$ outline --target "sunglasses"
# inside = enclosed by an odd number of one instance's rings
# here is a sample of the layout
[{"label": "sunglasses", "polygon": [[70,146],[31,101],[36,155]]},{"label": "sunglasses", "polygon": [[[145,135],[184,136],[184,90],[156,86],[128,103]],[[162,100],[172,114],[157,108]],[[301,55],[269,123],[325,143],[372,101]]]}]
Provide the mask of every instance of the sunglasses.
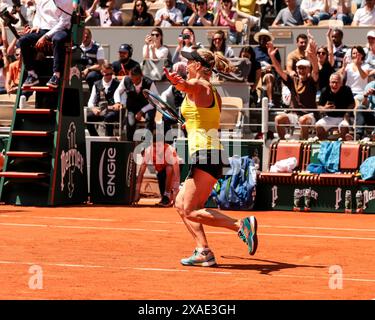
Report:
[{"label": "sunglasses", "polygon": [[155,33],[151,34],[151,36],[159,37],[161,35],[158,33]]},{"label": "sunglasses", "polygon": [[223,38],[221,37],[217,37],[219,38],[213,38],[214,41],[219,40],[223,40]]},{"label": "sunglasses", "polygon": [[326,55],[326,52],[322,51],[324,52],[317,52],[318,55]]},{"label": "sunglasses", "polygon": [[206,3],[202,2],[196,2],[196,5],[198,6],[202,6]]}]

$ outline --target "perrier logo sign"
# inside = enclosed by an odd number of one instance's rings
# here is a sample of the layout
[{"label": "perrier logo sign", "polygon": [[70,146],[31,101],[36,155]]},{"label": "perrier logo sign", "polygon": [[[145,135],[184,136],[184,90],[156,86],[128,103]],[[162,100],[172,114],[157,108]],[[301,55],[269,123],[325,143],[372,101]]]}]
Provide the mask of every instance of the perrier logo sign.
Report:
[{"label": "perrier logo sign", "polygon": [[69,198],[73,197],[74,187],[74,181],[73,176],[77,168],[83,175],[84,158],[83,157],[77,148],[76,139],[76,127],[74,123],[75,122],[71,122],[67,134],[68,145],[68,149],[66,152],[63,150],[60,157],[61,161],[61,191],[63,191],[65,187],[65,182],[64,180],[66,175],[68,176],[67,181],[68,179],[67,185]]}]

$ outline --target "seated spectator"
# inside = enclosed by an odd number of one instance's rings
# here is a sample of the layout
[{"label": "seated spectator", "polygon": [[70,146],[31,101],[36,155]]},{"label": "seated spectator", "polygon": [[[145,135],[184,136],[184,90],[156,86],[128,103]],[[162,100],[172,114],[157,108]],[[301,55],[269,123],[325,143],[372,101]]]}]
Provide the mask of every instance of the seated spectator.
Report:
[{"label": "seated spectator", "polygon": [[[337,72],[330,76],[329,82],[329,86],[323,89],[320,96],[318,104],[318,109],[326,115],[316,122],[316,127],[317,135],[320,140],[326,139],[328,135],[328,131],[332,128],[338,127],[341,137],[346,140],[349,129],[349,122],[350,112],[353,111],[354,105],[354,98],[350,87],[343,85],[343,80],[341,74]],[[348,109],[348,112],[342,111],[338,111],[332,112],[333,109]]]},{"label": "seated spectator", "polygon": [[177,0],[176,3],[176,8],[180,10],[183,16],[183,20],[186,17],[190,17],[193,12],[193,7],[194,5],[193,0]]},{"label": "seated spectator", "polygon": [[228,40],[230,44],[238,44],[240,39],[241,34],[238,33],[236,29],[235,23],[238,15],[236,11],[232,9],[232,0],[220,0],[215,17],[213,23],[214,26],[218,26],[229,27],[229,33]]},{"label": "seated spectator", "polygon": [[[256,55],[254,50],[251,46],[247,46],[242,48],[239,54],[240,59],[241,58],[245,58],[249,59],[251,63],[251,67],[250,72],[248,76],[247,81],[250,85],[250,99],[253,99],[254,104],[255,103],[257,103],[258,98],[256,90],[257,85],[259,82],[261,78],[261,65],[256,59]],[[251,103],[252,101],[250,101],[250,105]],[[271,97],[272,99],[272,94]]]},{"label": "seated spectator", "polygon": [[[100,80],[96,81],[92,89],[88,103],[87,122],[98,122],[113,123],[119,121],[119,109],[114,107],[114,93],[119,85],[119,81],[113,77],[113,68],[111,64],[104,64],[101,68],[101,72],[104,77]],[[98,133],[95,127],[95,124],[87,124],[87,128],[91,136],[98,136]],[[106,124],[105,126],[106,136],[113,136],[113,124]]]},{"label": "seated spectator", "polygon": [[126,75],[129,75],[131,69],[135,67],[137,64],[139,67],[139,63],[131,58],[133,53],[133,49],[131,45],[127,44],[121,44],[119,48],[119,60],[113,62],[112,64],[115,75],[117,77],[121,78]]},{"label": "seated spectator", "polygon": [[172,57],[172,62],[173,64],[179,62],[179,61],[183,61],[187,62],[186,58],[182,57],[181,52],[183,51],[190,52],[193,50],[197,50],[195,49],[203,47],[200,43],[196,43],[195,38],[195,34],[192,28],[187,27],[182,30],[182,32],[178,37],[178,44]]},{"label": "seated spectator", "polygon": [[[269,103],[270,108],[274,107],[274,99],[275,87],[278,85],[280,77],[274,69],[272,69],[272,62],[270,57],[268,54],[267,43],[270,41],[274,41],[273,35],[266,29],[262,29],[254,35],[254,40],[260,45],[254,47],[255,57],[256,61],[261,65],[261,72],[262,78],[261,82],[257,82],[256,85],[259,90],[263,90],[265,88]],[[280,64],[281,62],[281,58],[278,50],[275,54],[275,57]],[[258,96],[261,97],[261,94]]]},{"label": "seated spectator", "polygon": [[122,22],[121,11],[115,8],[115,0],[94,0],[91,7],[86,12],[87,15],[90,16],[97,21],[96,24],[102,27],[122,26]]},{"label": "seated spectator", "polygon": [[366,56],[365,63],[366,64],[369,66],[369,79],[371,78],[372,80],[375,76],[375,30],[372,30],[367,33],[368,47],[368,51]]},{"label": "seated spectator", "polygon": [[296,64],[299,60],[306,59],[306,50],[308,43],[308,38],[306,34],[299,34],[296,40],[296,44],[297,48],[289,53],[287,56],[286,66],[286,70],[292,77],[296,75]]},{"label": "seated spectator", "polygon": [[164,27],[177,26],[181,26],[183,23],[183,17],[181,11],[175,7],[176,3],[175,4],[175,0],[165,0],[165,7],[158,10],[157,11],[155,15],[155,20],[154,25],[157,26]]},{"label": "seated spectator", "polygon": [[307,26],[312,25],[312,23],[307,13],[300,6],[297,2],[297,0],[284,0],[287,6],[287,7],[281,10],[276,17],[272,25],[273,27],[280,26],[294,26],[303,25]]},{"label": "seated spectator", "polygon": [[[365,125],[375,127],[375,81],[370,81],[365,88],[363,98],[360,105],[356,107],[357,111],[356,116],[356,134],[358,139],[362,139],[364,136],[365,128],[361,127]],[[372,112],[360,112],[360,110],[372,110]],[[375,133],[375,129],[373,132]]]},{"label": "seated spectator", "polygon": [[330,18],[330,15],[326,12],[324,10],[324,0],[302,0],[301,3],[301,9],[308,13],[310,17],[310,19],[314,25],[318,25],[319,21],[322,20],[326,20]]},{"label": "seated spectator", "polygon": [[122,26],[122,19],[120,10],[115,9],[115,0],[94,0],[92,6],[87,10],[86,14],[97,20],[99,26],[103,27],[118,26]]},{"label": "seated spectator", "polygon": [[180,177],[179,158],[175,149],[171,145],[166,143],[160,137],[154,137],[153,143],[142,152],[142,161],[137,176],[135,195],[134,199],[137,203],[140,199],[140,192],[144,174],[148,165],[152,165],[155,169],[157,173],[157,177],[160,193],[162,197],[160,202],[156,205],[167,207],[172,206],[179,191]]},{"label": "seated spectator", "polygon": [[85,28],[83,34],[82,43],[80,47],[82,52],[81,56],[82,62],[85,68],[82,72],[82,77],[88,83],[90,92],[91,92],[94,82],[101,79],[102,77],[101,71],[101,67],[104,62],[105,57],[104,56],[104,51],[103,47],[99,44],[92,40],[92,34],[89,28]]},{"label": "seated spectator", "polygon": [[321,90],[329,85],[329,81],[330,75],[334,73],[335,71],[333,66],[334,62],[333,53],[328,50],[326,46],[322,46],[318,48],[317,53],[319,71],[318,90],[321,91]]},{"label": "seated spectator", "polygon": [[145,40],[145,44],[143,47],[143,59],[150,59],[156,61],[160,60],[161,59],[167,59],[169,56],[169,51],[167,47],[163,45],[163,34],[162,29],[157,27],[152,29],[150,34],[146,36]]},{"label": "seated spectator", "polygon": [[[177,114],[181,115],[180,107],[184,98],[185,94],[178,90],[171,84],[167,89],[162,92],[160,96],[163,101],[167,102],[170,106],[174,108]],[[173,142],[171,134],[167,134],[171,128],[172,125],[178,123],[164,116],[163,117],[164,132],[167,142]],[[186,62],[178,62],[173,65],[172,71],[178,74],[184,79],[186,79],[187,74],[186,70],[187,64]]]},{"label": "seated spectator", "polygon": [[146,0],[137,0],[134,2],[134,6],[132,16],[130,20],[127,24],[127,26],[153,26],[154,24],[154,18],[148,11],[148,7],[145,1]]},{"label": "seated spectator", "polygon": [[349,46],[344,45],[342,41],[344,35],[342,30],[337,28],[333,29],[330,33],[329,38],[327,38],[328,46],[333,48],[334,62],[334,67],[335,71],[339,71],[342,67],[344,58],[348,53],[350,50]]},{"label": "seated spectator", "polygon": [[226,44],[226,40],[225,33],[221,30],[219,30],[214,33],[212,38],[211,41],[210,49],[208,49],[212,52],[220,52],[227,58],[234,58],[234,52],[232,48]]},{"label": "seated spectator", "polygon": [[154,82],[150,79],[142,74],[142,70],[138,64],[130,70],[130,74],[122,79],[119,86],[116,91],[114,96],[115,102],[115,109],[119,110],[121,105],[127,108],[127,117],[126,132],[128,141],[134,141],[133,137],[135,132],[137,123],[141,121],[144,117],[146,124],[146,128],[151,132],[153,132],[155,127],[155,116],[156,110],[148,101],[143,94],[143,89],[148,89],[158,95],[158,92]]},{"label": "seated spectator", "polygon": [[363,94],[364,89],[368,82],[369,66],[364,63],[365,55],[364,50],[362,46],[354,46],[351,51],[352,57],[352,62],[347,63],[348,59],[344,59],[344,63],[342,69],[340,70],[342,77],[346,79],[346,85],[350,87],[354,96]]},{"label": "seated spectator", "polygon": [[239,17],[242,17],[248,19],[249,27],[250,29],[256,26],[259,26],[260,22],[260,18],[256,16],[257,1],[253,0],[237,0],[236,3],[236,10]]},{"label": "seated spectator", "polygon": [[192,26],[212,26],[213,24],[214,19],[214,15],[207,10],[207,0],[199,0],[195,2],[193,9],[193,14],[189,17],[187,21],[187,25]]},{"label": "seated spectator", "polygon": [[350,25],[352,21],[351,4],[351,0],[324,0],[324,11],[329,13],[330,15],[330,19],[338,20],[342,21],[344,25]]},{"label": "seated spectator", "polygon": [[365,2],[365,6],[362,8],[357,9],[357,10],[354,15],[353,20],[351,25],[354,26],[371,26],[375,25],[375,0],[366,0]]},{"label": "seated spectator", "polygon": [[282,79],[282,80],[291,92],[291,99],[290,108],[298,110],[280,114],[275,117],[275,126],[280,139],[285,139],[286,130],[286,126],[299,124],[301,128],[300,138],[305,140],[308,139],[309,127],[315,124],[316,119],[313,112],[309,110],[305,111],[304,109],[316,109],[316,98],[318,75],[318,64],[316,55],[317,47],[316,42],[311,38],[306,52],[308,60],[301,60],[297,62],[297,74],[293,77],[284,71],[282,69],[280,64],[277,60],[275,56],[277,49],[274,49],[272,42],[267,42],[268,53],[271,58],[273,66]]}]

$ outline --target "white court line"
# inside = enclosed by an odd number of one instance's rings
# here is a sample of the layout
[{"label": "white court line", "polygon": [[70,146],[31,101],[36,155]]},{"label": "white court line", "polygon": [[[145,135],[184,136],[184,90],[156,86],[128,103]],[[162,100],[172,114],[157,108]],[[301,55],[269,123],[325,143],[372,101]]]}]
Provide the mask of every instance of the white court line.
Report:
[{"label": "white court line", "polygon": [[16,215],[1,215],[0,213],[0,219],[1,217],[20,218],[29,218],[48,219],[67,220],[71,220],[86,221],[84,220],[91,221],[101,221],[112,222],[117,221],[119,220],[111,219],[92,218],[87,218],[69,217],[58,217],[38,216],[34,216]]},{"label": "white court line", "polygon": [[[70,264],[66,263],[40,263],[32,262],[0,261],[0,264],[7,265],[37,265],[42,267],[45,266],[53,266],[67,268],[102,268],[116,270],[125,270],[146,271],[144,272],[153,271],[159,272],[190,273],[202,273],[214,275],[222,275],[226,276],[230,275],[239,276],[245,276],[247,280],[253,281],[253,278],[248,278],[249,274],[241,272],[232,272],[228,271],[224,272],[220,271],[212,271],[188,269],[177,269],[155,268],[129,267],[115,267],[99,265]],[[271,276],[272,277],[299,278],[316,280],[321,279],[328,279],[328,275],[326,276],[299,275],[287,274],[268,274],[267,277]],[[375,282],[375,279],[353,278],[345,278],[345,277],[341,280],[345,281],[362,282]]]},{"label": "white court line", "polygon": [[[263,225],[263,224],[259,226],[262,228],[273,228],[294,229],[304,229],[319,230],[346,231],[350,231],[369,232],[375,232],[375,229],[352,228],[341,228],[325,227],[321,227],[301,226],[289,226],[269,225]],[[147,220],[145,221],[140,221],[143,222],[149,223],[166,224],[183,224],[183,222],[162,221],[153,221]]]},{"label": "white court line", "polygon": [[[76,229],[84,229],[99,230],[122,231],[130,231],[153,232],[157,232],[176,233],[181,231],[169,230],[152,229],[130,228],[101,227],[79,226],[70,226],[50,225],[28,224],[6,223],[0,223],[0,225],[6,226],[19,227],[46,227],[53,228]],[[310,238],[331,239],[354,240],[360,240],[375,241],[375,238],[367,237],[353,237],[337,236],[315,235],[293,234],[261,233],[257,234],[263,236],[289,237]],[[212,234],[233,235],[233,232],[207,231],[206,234]]]}]

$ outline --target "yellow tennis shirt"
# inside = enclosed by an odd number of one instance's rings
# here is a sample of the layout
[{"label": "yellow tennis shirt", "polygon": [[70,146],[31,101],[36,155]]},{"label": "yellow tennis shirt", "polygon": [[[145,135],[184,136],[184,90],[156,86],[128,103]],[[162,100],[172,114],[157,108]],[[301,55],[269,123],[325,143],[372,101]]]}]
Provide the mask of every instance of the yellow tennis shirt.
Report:
[{"label": "yellow tennis shirt", "polygon": [[217,99],[216,90],[214,90],[214,101],[212,107],[198,107],[193,101],[189,100],[186,94],[181,106],[181,112],[185,119],[185,123],[188,136],[188,140],[189,156],[193,155],[197,150],[219,150],[223,149],[219,137],[218,130],[220,126],[220,111],[219,104]]}]

